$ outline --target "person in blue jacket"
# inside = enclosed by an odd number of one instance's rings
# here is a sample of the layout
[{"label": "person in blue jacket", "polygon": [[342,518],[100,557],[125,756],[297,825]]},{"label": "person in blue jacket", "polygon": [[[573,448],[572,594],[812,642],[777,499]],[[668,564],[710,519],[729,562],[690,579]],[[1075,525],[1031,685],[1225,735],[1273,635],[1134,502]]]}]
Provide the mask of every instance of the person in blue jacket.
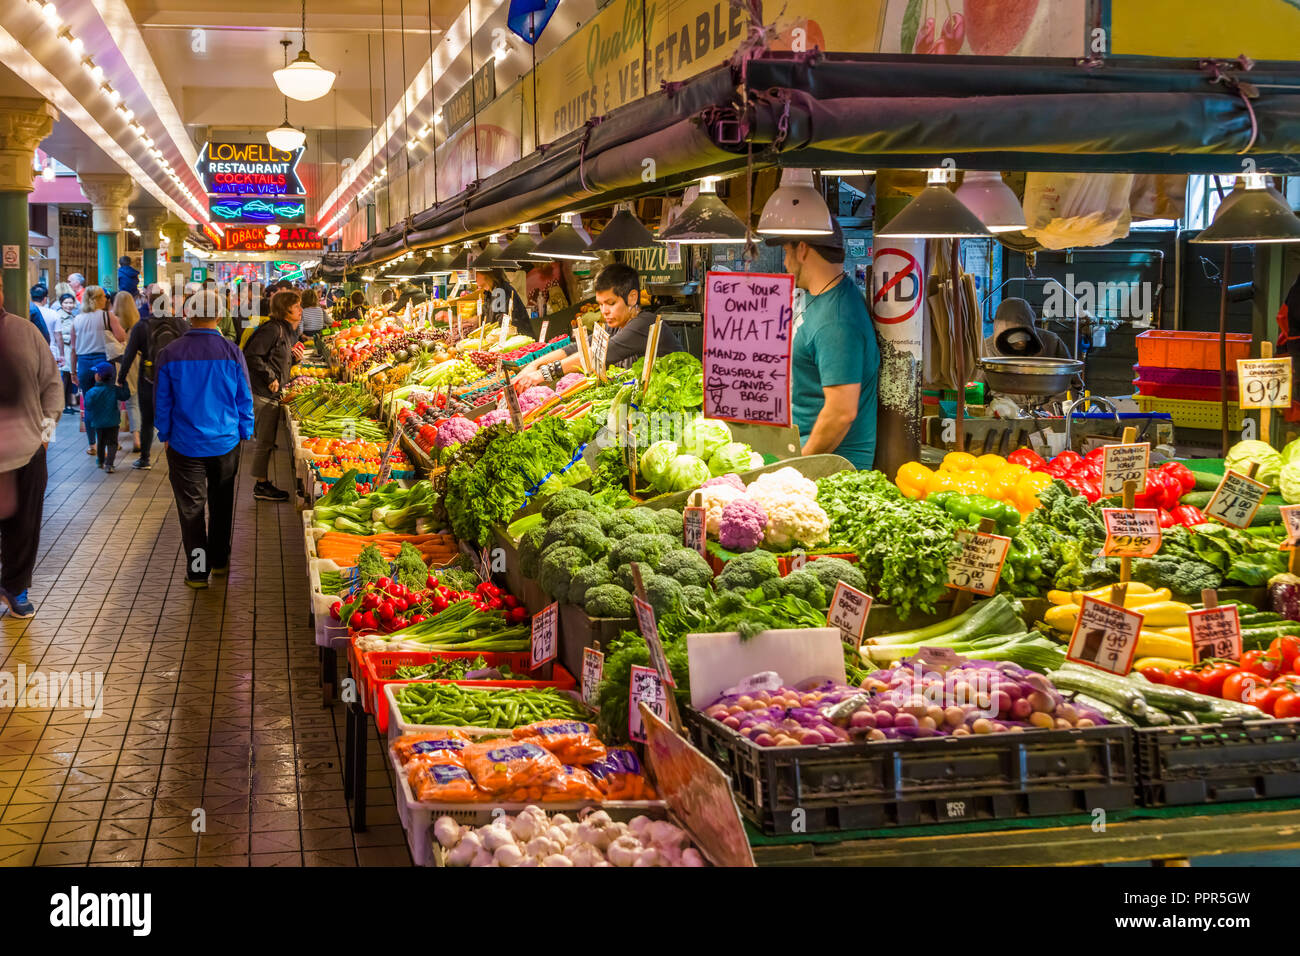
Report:
[{"label": "person in blue jacket", "polygon": [[[253,437],[254,414],[249,375],[242,351],[217,330],[223,304],[214,290],[196,292],[185,304],[185,313],[192,329],[163,348],[156,360],[155,427],[166,451],[187,566],[186,584],[193,588],[207,588],[209,572],[219,575],[229,572],[235,489],[239,469],[241,441]],[[209,515],[205,528],[205,506]]]},{"label": "person in blue jacket", "polygon": [[117,273],[119,292],[127,292],[134,296],[139,295],[139,286],[140,272],[132,266],[130,257],[122,256],[119,260],[119,267]]}]

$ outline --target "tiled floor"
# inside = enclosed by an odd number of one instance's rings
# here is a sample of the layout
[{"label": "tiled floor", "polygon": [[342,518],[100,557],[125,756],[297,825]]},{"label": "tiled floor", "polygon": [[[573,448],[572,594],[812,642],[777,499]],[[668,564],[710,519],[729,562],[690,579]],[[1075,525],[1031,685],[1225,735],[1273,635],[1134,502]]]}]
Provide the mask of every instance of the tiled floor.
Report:
[{"label": "tiled floor", "polygon": [[[60,423],[51,454],[40,554],[31,596],[38,614],[27,622],[0,615],[0,678],[56,672],[103,675],[103,714],[87,719],[83,706],[56,708],[4,706],[0,711],[0,865],[410,865],[378,743],[370,748],[368,832],[353,834],[342,784],[343,705],[322,708],[317,651],[309,622],[301,517],[292,505],[254,502],[246,447],[237,498],[234,553],[229,579],[214,578],[210,590],[195,592],[184,586],[177,524],[163,456],[151,471],[130,470],[134,455],[121,454],[116,475],[99,472],[72,415]],[[271,478],[292,487],[287,454],[278,450]]]}]

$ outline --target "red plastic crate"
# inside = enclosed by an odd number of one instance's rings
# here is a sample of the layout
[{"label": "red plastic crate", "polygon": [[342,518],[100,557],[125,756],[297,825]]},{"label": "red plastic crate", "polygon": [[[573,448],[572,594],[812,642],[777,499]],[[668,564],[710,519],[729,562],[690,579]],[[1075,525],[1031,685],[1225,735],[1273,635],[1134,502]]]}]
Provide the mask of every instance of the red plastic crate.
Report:
[{"label": "red plastic crate", "polygon": [[[1218,369],[1208,370],[1172,368],[1133,365],[1135,379],[1161,385],[1184,385],[1198,387],[1219,387],[1220,381]],[[1227,371],[1228,384],[1236,386],[1237,374],[1235,365]]]},{"label": "red plastic crate", "polygon": [[[1217,370],[1219,366],[1219,333],[1181,331],[1149,330],[1136,336],[1139,365],[1194,370]],[[1238,333],[1226,335],[1226,349],[1228,368],[1235,369],[1236,360],[1250,357],[1251,335]]]},{"label": "red plastic crate", "polygon": [[[1138,380],[1134,384],[1140,394],[1153,397],[1208,402],[1220,402],[1222,394],[1220,386],[1198,386],[1162,383]],[[1238,402],[1238,388],[1234,385],[1230,385],[1228,390],[1230,402]]]}]

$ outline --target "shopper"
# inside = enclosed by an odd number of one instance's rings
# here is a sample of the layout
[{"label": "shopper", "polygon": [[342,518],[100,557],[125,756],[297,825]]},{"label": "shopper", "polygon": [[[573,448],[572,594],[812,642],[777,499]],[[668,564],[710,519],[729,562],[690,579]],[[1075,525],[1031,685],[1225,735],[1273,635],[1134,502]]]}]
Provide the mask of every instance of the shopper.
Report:
[{"label": "shopper", "polygon": [[302,314],[301,331],[304,336],[309,336],[325,327],[325,312],[320,304],[317,291],[310,287],[303,291],[301,298]]},{"label": "shopper", "polygon": [[281,502],[289,500],[289,493],[278,488],[268,480],[270,455],[274,448],[281,420],[280,392],[289,381],[293,347],[297,340],[302,311],[298,292],[280,291],[272,296],[269,319],[255,330],[245,346],[250,381],[256,407],[255,442],[252,472],[255,482],[253,496],[257,499]]},{"label": "shopper", "polygon": [[[48,332],[51,353],[63,378],[65,401],[64,412],[68,411],[71,404],[71,381],[65,370],[65,348],[63,332],[63,319],[65,314],[63,309],[49,306],[48,295],[43,285],[39,284],[32,289],[33,302],[38,304],[41,309]],[[37,299],[38,292],[42,295]]]},{"label": "shopper", "polygon": [[791,361],[791,409],[794,423],[799,429],[803,455],[834,453],[850,460],[857,469],[870,469],[874,462],[880,356],[876,336],[864,296],[844,271],[845,252],[842,231],[836,221],[832,235],[797,241],[787,237],[766,240],[769,245],[783,246],[786,271],[794,275],[796,286],[806,292],[801,321],[796,320]]},{"label": "shopper", "polygon": [[14,617],[27,618],[36,613],[28,594],[38,552],[45,490],[47,481],[46,448],[59,417],[59,379],[51,352],[33,325],[23,317],[5,312],[3,290],[0,288],[0,438],[0,545],[0,600]]},{"label": "shopper", "polygon": [[[73,373],[73,382],[87,390],[94,384],[93,368],[101,362],[121,356],[126,336],[117,317],[108,309],[107,297],[103,289],[97,286],[90,286],[84,290],[80,310],[74,319],[70,347],[77,360]],[[95,431],[87,425],[88,454],[95,455]]]},{"label": "shopper", "polygon": [[528,309],[517,291],[510,283],[501,269],[494,268],[486,270],[476,270],[474,276],[483,304],[482,308],[483,324],[484,329],[500,321],[502,315],[509,314],[514,328],[527,334],[530,327]]},{"label": "shopper", "polygon": [[242,352],[218,333],[219,301],[214,293],[200,293],[186,302],[185,310],[193,328],[160,350],[156,366],[156,420],[158,436],[166,448],[170,479],[176,501],[187,569],[186,584],[193,588],[207,588],[209,572],[223,575],[229,569],[235,486],[239,468],[241,440],[253,437],[253,411],[247,367]]},{"label": "shopper", "polygon": [[364,320],[366,311],[366,300],[363,292],[359,290],[355,290],[351,293],[350,300],[350,307],[345,316],[346,321],[360,321]]},{"label": "shopper", "polygon": [[[127,334],[129,343],[131,332],[141,320],[134,293],[120,290],[114,300],[113,309]],[[137,390],[132,383],[134,379],[129,379],[125,384],[129,391],[125,404],[125,409],[129,430],[132,435],[132,453],[139,453],[141,446],[141,417]]]},{"label": "shopper", "polygon": [[117,273],[119,294],[125,292],[135,296],[139,291],[140,272],[133,267],[129,256],[120,256]]},{"label": "shopper", "polygon": [[[606,367],[628,367],[645,354],[648,339],[656,318],[655,313],[642,309],[639,274],[631,266],[615,263],[602,269],[594,281],[595,298],[610,335],[606,351]],[[556,382],[565,374],[582,370],[578,344],[571,344],[565,348],[565,357],[557,362],[539,358],[527,364],[513,380],[519,391],[545,382]],[[683,350],[673,331],[665,324],[661,326],[657,356]]]},{"label": "shopper", "polygon": [[129,394],[128,387],[116,385],[117,367],[112,363],[104,361],[94,368],[95,383],[87,392],[85,398],[87,427],[95,432],[98,463],[100,468],[111,474],[115,472],[115,463],[119,448],[118,437],[120,422],[120,404]]},{"label": "shopper", "polygon": [[[71,349],[73,329],[73,320],[78,311],[77,300],[70,290],[60,295],[59,304],[60,345],[61,360],[59,364],[64,389],[65,403],[64,413],[73,413],[77,411],[76,402],[77,389],[73,381],[73,374],[75,370],[75,354]],[[61,286],[67,287],[67,283],[60,283]]]},{"label": "shopper", "polygon": [[84,275],[77,273],[73,273],[68,276],[68,284],[79,305],[83,300],[86,287]]},{"label": "shopper", "polygon": [[30,298],[29,319],[42,335],[48,345],[51,341],[51,334],[49,328],[49,318],[48,311],[45,306],[48,295],[46,286],[39,283],[31,287],[29,294]]}]

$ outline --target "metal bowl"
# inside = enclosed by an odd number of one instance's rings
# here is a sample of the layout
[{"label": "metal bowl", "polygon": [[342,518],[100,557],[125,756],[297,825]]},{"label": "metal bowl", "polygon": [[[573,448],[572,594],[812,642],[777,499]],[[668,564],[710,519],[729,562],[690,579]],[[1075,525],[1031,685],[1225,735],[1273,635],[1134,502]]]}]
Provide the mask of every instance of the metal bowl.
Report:
[{"label": "metal bowl", "polygon": [[1074,378],[1082,373],[1085,364],[1080,360],[1064,358],[1024,357],[991,357],[978,359],[978,363],[984,374],[987,385],[996,392],[1031,395],[1050,395],[1069,390]]}]

